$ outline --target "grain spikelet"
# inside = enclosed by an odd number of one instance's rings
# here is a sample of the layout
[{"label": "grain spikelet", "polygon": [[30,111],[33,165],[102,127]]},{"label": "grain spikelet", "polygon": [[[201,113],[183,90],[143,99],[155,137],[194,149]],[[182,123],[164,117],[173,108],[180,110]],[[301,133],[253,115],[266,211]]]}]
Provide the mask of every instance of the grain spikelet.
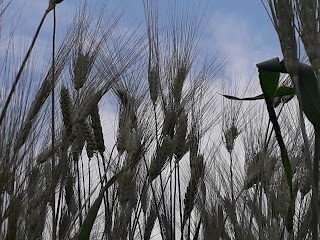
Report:
[{"label": "grain spikelet", "polygon": [[125,151],[126,147],[126,137],[125,132],[122,128],[122,130],[118,129],[117,139],[116,146],[117,144],[117,149],[120,155]]},{"label": "grain spikelet", "polygon": [[30,172],[29,174],[28,185],[27,191],[28,195],[33,196],[35,193],[36,188],[37,190],[37,186],[39,178],[39,169],[38,167],[34,167]]},{"label": "grain spikelet", "polygon": [[148,188],[147,184],[144,184],[144,185],[142,189],[140,200],[141,204],[141,207],[144,213],[146,214],[148,205],[147,205],[149,201]]},{"label": "grain spikelet", "polygon": [[184,83],[188,73],[187,68],[184,66],[182,66],[178,68],[176,77],[175,77],[173,85],[173,96],[175,100],[176,104],[180,103],[181,99],[181,96]]},{"label": "grain spikelet", "polygon": [[191,159],[195,158],[198,154],[199,146],[200,136],[197,125],[195,123],[193,124],[192,124],[190,133],[188,137],[188,143],[190,154],[190,159]]},{"label": "grain spikelet", "polygon": [[102,155],[105,150],[105,148],[103,135],[101,121],[99,113],[99,109],[97,105],[94,107],[93,108],[91,114],[91,125],[94,133],[95,141],[97,145],[97,149]]},{"label": "grain spikelet", "polygon": [[81,124],[77,123],[73,126],[73,133],[75,137],[74,138],[72,146],[72,152],[74,160],[77,161],[78,157],[82,154],[82,152],[85,142],[84,134],[82,130]]},{"label": "grain spikelet", "polygon": [[132,156],[137,154],[139,151],[141,147],[140,138],[138,134],[135,129],[131,129],[133,130],[129,132],[128,137],[126,141],[126,148],[125,148],[129,155],[130,154]]},{"label": "grain spikelet", "polygon": [[200,155],[196,157],[192,159],[191,158],[190,165],[191,175],[185,195],[184,200],[184,207],[183,224],[182,229],[189,218],[193,209],[194,205],[195,198],[198,191],[200,180],[200,178],[202,178],[204,174],[204,159],[202,155]]},{"label": "grain spikelet", "polygon": [[73,215],[75,215],[77,211],[76,203],[74,195],[74,191],[73,187],[74,185],[74,181],[73,177],[71,173],[70,172],[67,176],[65,187],[65,200],[68,208],[68,212],[72,214]]},{"label": "grain spikelet", "polygon": [[205,166],[204,165],[204,159],[203,155],[198,155],[198,156],[190,160],[190,164],[191,174],[196,180],[197,181],[201,178],[203,177],[204,173]]},{"label": "grain spikelet", "polygon": [[71,137],[72,129],[72,103],[70,95],[68,89],[64,86],[61,87],[60,96],[60,105],[62,113],[64,126],[65,130],[65,135],[66,139],[69,139],[70,135]]},{"label": "grain spikelet", "polygon": [[[319,24],[319,1],[296,1],[295,9],[300,22],[299,27],[299,35],[304,45],[304,47],[314,71],[319,76],[320,64],[320,54],[318,50],[320,45],[319,36],[318,24]],[[293,53],[293,51],[297,52],[297,47],[295,44],[294,49],[289,48]],[[288,12],[292,15],[291,19],[294,19],[294,14],[289,10]],[[289,38],[288,33],[282,37],[285,39],[285,37]],[[283,48],[282,50],[286,58],[286,55]],[[284,26],[282,30],[283,32],[286,30]],[[294,38],[295,35],[291,34]],[[295,28],[294,30],[289,29],[294,32]],[[279,33],[277,34],[281,37]],[[280,42],[282,40],[280,37]],[[292,3],[290,7],[293,5]],[[283,45],[286,43],[285,41]]]},{"label": "grain spikelet", "polygon": [[163,124],[163,129],[162,131],[164,136],[168,135],[169,136],[172,138],[174,135],[174,131],[177,121],[177,114],[175,110],[175,109],[169,107],[169,108],[165,110],[165,116]]},{"label": "grain spikelet", "polygon": [[232,152],[234,148],[234,145],[235,141],[239,134],[238,130],[234,123],[232,123],[232,124],[224,133],[225,142],[226,150],[227,148],[228,152]]},{"label": "grain spikelet", "polygon": [[74,77],[73,78],[74,88],[78,91],[82,88],[84,84],[87,79],[91,69],[92,63],[91,57],[90,57],[89,53],[83,54],[80,50],[75,61],[73,72]]},{"label": "grain spikelet", "polygon": [[188,185],[185,195],[184,200],[184,209],[183,216],[182,229],[183,229],[186,222],[189,218],[193,209],[194,205],[195,198],[197,193],[197,187],[198,183],[196,178],[194,177],[196,176],[191,176]]},{"label": "grain spikelet", "polygon": [[300,191],[303,198],[311,189],[311,185],[309,177],[306,172],[306,170],[304,170],[301,177],[300,178]]},{"label": "grain spikelet", "polygon": [[149,170],[149,182],[152,182],[155,178],[159,176],[164,167],[167,162],[168,158],[170,158],[172,155],[172,150],[173,152],[172,145],[171,137],[167,136],[163,139],[163,141],[160,147],[158,147],[156,151],[156,155],[153,159]]},{"label": "grain spikelet", "polygon": [[158,71],[154,69],[150,69],[148,73],[148,77],[149,87],[150,97],[154,105],[156,102],[158,97],[159,89],[159,81],[160,81],[159,77],[159,73]]},{"label": "grain spikelet", "polygon": [[178,161],[181,159],[186,152],[187,150],[186,138],[187,130],[188,118],[187,114],[183,111],[180,115],[178,121],[176,129],[175,140],[175,148],[174,152]]},{"label": "grain spikelet", "polygon": [[20,149],[26,141],[28,136],[29,136],[30,132],[32,128],[33,122],[34,121],[33,119],[31,120],[27,119],[25,122],[19,135],[17,138],[17,142],[16,143],[15,149]]},{"label": "grain spikelet", "polygon": [[87,144],[86,148],[89,159],[92,158],[95,151],[96,149],[97,151],[97,146],[95,140],[93,132],[91,128],[87,123],[88,122],[84,122],[80,125],[81,127],[81,129],[84,135],[84,138]]},{"label": "grain spikelet", "polygon": [[119,201],[123,206],[132,198],[134,191],[133,172],[129,169],[125,171],[119,180],[119,186],[118,193]]},{"label": "grain spikelet", "polygon": [[261,152],[255,153],[254,153],[253,157],[247,156],[246,159],[246,178],[244,184],[244,189],[248,189],[252,187],[254,185],[260,182],[265,185],[265,184],[269,184],[270,181],[274,173],[275,165],[276,167],[277,160],[276,158],[271,156],[267,156],[267,154],[260,151]]},{"label": "grain spikelet", "polygon": [[103,93],[102,91],[99,91],[91,93],[89,95],[82,99],[82,100],[79,105],[80,106],[75,113],[75,121],[73,122],[83,123],[88,117],[90,115],[93,108],[94,107],[98,104],[101,99],[103,95]]},{"label": "grain spikelet", "polygon": [[119,113],[118,131],[117,136],[117,148],[120,154],[122,154],[128,147],[131,148],[133,147],[134,149],[130,149],[130,151],[136,149],[139,144],[140,146],[140,141],[136,131],[137,127],[137,118],[134,105],[134,100],[133,98],[129,96],[124,92],[118,91],[118,94],[121,101],[121,105]]},{"label": "grain spikelet", "polygon": [[132,130],[131,125],[132,125],[130,119],[126,118],[128,117],[126,111],[122,110],[121,110],[119,114],[119,119],[117,137],[117,148],[119,153],[121,154],[126,150],[128,135],[131,131]]}]

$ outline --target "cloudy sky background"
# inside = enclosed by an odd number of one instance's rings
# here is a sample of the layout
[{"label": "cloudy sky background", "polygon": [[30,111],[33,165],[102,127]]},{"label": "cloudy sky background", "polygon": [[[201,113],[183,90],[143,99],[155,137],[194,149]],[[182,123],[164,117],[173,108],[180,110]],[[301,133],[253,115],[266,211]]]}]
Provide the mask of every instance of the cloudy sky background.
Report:
[{"label": "cloudy sky background", "polygon": [[[279,47],[278,40],[270,20],[260,0],[216,0],[212,1],[204,0],[199,0],[194,6],[206,10],[206,17],[203,21],[205,28],[203,34],[206,44],[206,52],[214,54],[217,49],[227,56],[230,64],[227,69],[235,76],[240,75],[243,77],[250,76],[255,69],[255,63],[277,56],[281,57],[281,52]],[[22,40],[30,39],[33,35],[40,20],[48,4],[48,0],[35,0],[31,1],[19,0],[14,0],[11,7],[14,11],[9,12],[13,15],[14,20],[20,18],[20,23],[16,30],[19,34]],[[107,13],[111,13],[118,5],[120,9],[126,9],[120,24],[121,27],[129,28],[142,23],[144,19],[143,0],[132,0],[130,1],[108,1],[107,9]],[[64,0],[57,8],[58,31],[63,32],[72,19],[77,10],[83,1],[75,0]],[[38,44],[45,49],[49,49],[50,45],[49,41],[52,29],[52,13],[47,20],[39,38]],[[93,11],[98,10],[104,0],[89,0],[89,8]],[[160,15],[166,16],[166,5],[170,0],[161,1],[160,10]],[[181,0],[177,0],[180,4],[189,1]],[[11,24],[16,24],[13,20]],[[18,15],[21,10],[21,16]]]}]

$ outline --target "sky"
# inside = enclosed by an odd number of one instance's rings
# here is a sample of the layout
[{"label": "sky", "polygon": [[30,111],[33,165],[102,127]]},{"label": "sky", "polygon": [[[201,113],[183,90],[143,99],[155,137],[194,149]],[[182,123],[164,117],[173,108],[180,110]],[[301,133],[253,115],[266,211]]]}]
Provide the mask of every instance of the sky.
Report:
[{"label": "sky", "polygon": [[[231,57],[238,58],[239,62],[243,60],[244,71],[248,70],[246,65],[257,60],[263,60],[266,58],[281,55],[277,37],[267,13],[260,0],[201,0],[196,3],[207,11],[208,18],[203,20],[206,26],[205,33],[213,33],[212,37],[212,41],[208,41],[208,45],[216,47],[225,52]],[[12,9],[22,10],[20,30],[22,35],[31,37],[35,31],[35,29],[48,5],[48,0],[35,0],[31,1],[17,0],[13,0],[13,4]],[[130,1],[114,1],[122,3],[116,5],[126,7],[121,25],[129,27],[134,23],[140,23],[144,20],[142,0],[132,0]],[[57,10],[58,28],[64,28],[71,19],[79,4],[80,0],[65,0],[57,6]],[[51,16],[45,24],[45,27],[40,37],[45,38],[45,35],[49,35],[51,28]],[[89,0],[91,9],[100,4],[105,0]],[[171,0],[158,1],[163,3],[160,13],[161,16],[166,10],[166,3]],[[109,0],[107,5],[110,10],[115,9],[115,5],[113,1]],[[183,0],[177,0],[180,4],[189,1]]]},{"label": "sky", "polygon": [[[232,76],[246,77],[251,76],[255,69],[255,64],[259,62],[276,56],[281,57],[281,53],[277,36],[274,30],[270,19],[260,0],[200,0],[194,5],[207,12],[206,17],[203,22],[205,29],[203,33],[203,38],[206,42],[206,47],[207,53],[214,53],[217,49],[228,57],[230,63],[228,70]],[[13,0],[11,7],[16,13],[13,14],[13,19],[17,19],[18,13],[22,11],[19,19],[20,23],[17,28],[22,40],[29,39],[32,37],[41,18],[43,13],[48,5],[48,0],[35,0],[31,1],[19,0]],[[107,3],[107,13],[110,12],[120,5],[119,9],[125,9],[123,17],[120,26],[129,28],[136,24],[142,23],[144,19],[143,0],[119,1],[113,1],[109,0]],[[83,1],[75,0],[65,0],[56,7],[57,12],[58,32],[63,30],[71,20],[76,10]],[[45,23],[38,42],[44,49],[49,47],[48,39],[52,30],[52,16],[50,16]],[[101,4],[105,0],[90,0],[88,7],[94,11],[98,11]],[[170,0],[160,1],[160,15],[165,15],[167,10],[167,4]],[[182,6],[186,2],[193,2],[184,0],[177,0]]]}]

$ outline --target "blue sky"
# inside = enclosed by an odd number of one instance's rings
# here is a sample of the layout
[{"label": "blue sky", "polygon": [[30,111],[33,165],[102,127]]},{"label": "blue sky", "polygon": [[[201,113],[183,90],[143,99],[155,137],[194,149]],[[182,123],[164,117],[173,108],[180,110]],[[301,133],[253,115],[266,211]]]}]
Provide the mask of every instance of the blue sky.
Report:
[{"label": "blue sky", "polygon": [[[207,15],[203,22],[206,26],[203,36],[206,42],[206,51],[209,55],[211,50],[213,54],[217,49],[227,56],[230,61],[230,67],[228,70],[232,76],[238,76],[246,78],[251,75],[255,68],[255,63],[277,56],[281,57],[281,53],[277,37],[270,20],[260,0],[199,0],[194,6],[207,10]],[[48,4],[48,0],[35,0],[31,1],[15,0],[12,9],[22,10],[21,20],[23,23],[18,30],[23,39],[31,38],[42,15]],[[120,26],[127,27],[131,27],[142,22],[144,18],[143,13],[143,5],[142,0],[134,0],[130,1],[121,1],[120,6],[127,7]],[[77,8],[82,1],[76,0],[65,0],[57,6],[58,29],[63,29],[72,18]],[[47,37],[50,37],[52,16],[50,16],[41,34],[38,44],[45,48],[50,45],[46,41]],[[166,14],[166,5],[170,0],[159,1],[162,5],[160,14]],[[101,4],[104,0],[89,0],[91,7]],[[110,12],[115,7],[113,1],[109,1]],[[183,0],[176,0],[181,4],[189,1]]]}]

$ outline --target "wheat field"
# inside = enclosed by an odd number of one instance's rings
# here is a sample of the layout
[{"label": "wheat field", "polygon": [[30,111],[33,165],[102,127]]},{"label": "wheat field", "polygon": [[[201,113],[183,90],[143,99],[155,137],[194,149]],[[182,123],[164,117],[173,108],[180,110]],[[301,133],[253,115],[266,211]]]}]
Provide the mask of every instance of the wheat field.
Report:
[{"label": "wheat field", "polygon": [[[317,115],[313,118],[304,94],[304,85],[298,82],[299,74],[295,38],[294,19],[299,19],[299,31],[309,59],[314,71],[318,73],[318,54],[313,54],[314,42],[305,35],[310,33],[313,19],[307,19],[302,1],[264,1],[279,37],[285,61],[286,72],[280,76],[279,85],[295,89],[296,96],[276,96],[271,103],[279,125],[290,168],[290,179],[278,133],[274,129],[275,123],[270,115],[270,105],[265,92],[259,101],[243,101],[238,99],[260,94],[259,82],[256,78],[244,83],[236,78],[232,83],[221,80],[221,72],[228,68],[228,56],[218,52],[212,56],[205,56],[206,46],[199,40],[206,20],[205,13],[191,1],[181,7],[177,1],[172,1],[172,9],[163,17],[156,0],[143,0],[145,22],[126,31],[120,28],[121,19],[127,12],[120,7],[110,13],[109,2],[102,3],[100,11],[92,12],[87,1],[81,2],[70,24],[64,26],[56,17],[68,0],[50,0],[32,39],[19,41],[15,35],[14,27],[24,23],[14,20],[17,25],[5,24],[14,19],[13,0],[0,3],[0,46],[1,50],[0,87],[0,239],[57,239],[61,240],[110,239],[195,239],[318,239],[318,154]],[[45,25],[48,36],[45,51],[39,39]],[[63,35],[56,30],[60,27],[66,29]],[[316,12],[319,6],[315,4],[312,9]]]}]

